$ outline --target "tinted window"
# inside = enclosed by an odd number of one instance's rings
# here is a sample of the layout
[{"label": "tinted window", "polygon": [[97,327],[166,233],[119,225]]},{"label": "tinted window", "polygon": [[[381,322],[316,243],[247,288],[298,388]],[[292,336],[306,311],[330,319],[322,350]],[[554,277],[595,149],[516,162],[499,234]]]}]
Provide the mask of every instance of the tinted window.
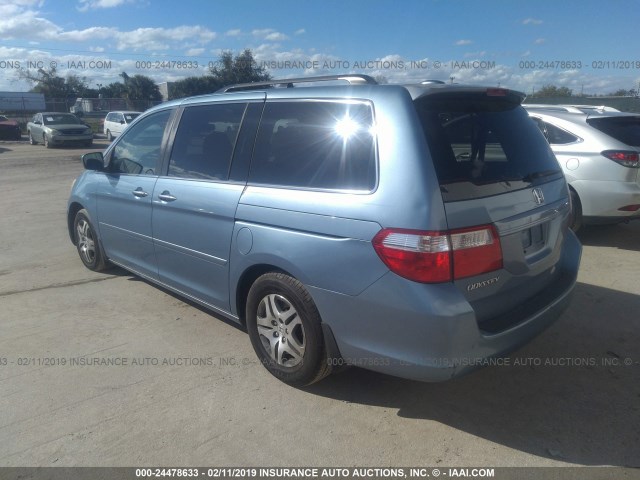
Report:
[{"label": "tinted window", "polygon": [[118,142],[114,148],[108,170],[113,173],[122,173],[155,175],[159,159],[164,131],[171,114],[171,110],[164,110],[147,117],[137,124],[128,129]]},{"label": "tinted window", "polygon": [[537,125],[540,130],[544,135],[548,142],[553,145],[560,145],[572,143],[577,142],[579,138],[555,126],[536,118],[534,118]]},{"label": "tinted window", "polygon": [[130,123],[141,114],[137,113],[133,113],[131,114],[124,114],[124,119],[127,124]]},{"label": "tinted window", "polygon": [[44,121],[45,125],[53,125],[76,124],[82,124],[82,122],[75,116],[71,114],[61,114],[52,113],[44,115]]},{"label": "tinted window", "polygon": [[561,176],[562,172],[548,144],[523,109],[510,103],[485,98],[456,101],[454,111],[448,102],[424,100],[416,105],[430,149],[444,201],[454,201],[498,194],[527,187],[536,182],[548,180],[550,176]]},{"label": "tinted window", "polygon": [[255,151],[250,173],[250,181],[257,183],[298,187],[347,190],[373,190],[376,181],[375,140],[373,133],[373,118],[370,106],[362,103],[346,103],[315,101],[301,102],[275,102],[266,104],[257,139]]},{"label": "tinted window", "polygon": [[595,128],[612,137],[619,141],[631,146],[640,147],[640,117],[627,116],[629,117],[611,117],[587,119],[588,123]]},{"label": "tinted window", "polygon": [[175,139],[171,155],[168,175],[185,178],[226,180],[228,176],[233,150],[246,104],[236,103],[234,104],[219,104],[189,107],[184,110]]}]

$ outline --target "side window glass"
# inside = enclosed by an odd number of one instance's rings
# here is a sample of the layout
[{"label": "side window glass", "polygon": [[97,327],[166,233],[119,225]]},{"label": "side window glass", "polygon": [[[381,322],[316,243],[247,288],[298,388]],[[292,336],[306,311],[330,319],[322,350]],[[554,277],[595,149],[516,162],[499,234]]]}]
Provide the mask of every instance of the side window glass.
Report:
[{"label": "side window glass", "polygon": [[544,135],[546,140],[549,141],[548,133],[546,124],[541,119],[534,117],[530,117],[534,122],[538,128],[543,134]]},{"label": "side window glass", "polygon": [[368,104],[353,102],[298,101],[294,102],[267,102],[260,126],[250,173],[250,181],[254,183],[310,188],[346,190],[373,190],[376,180],[375,141],[372,110]]},{"label": "side window glass", "polygon": [[545,122],[548,140],[551,145],[559,145],[572,143],[577,141],[578,138],[563,130],[550,124]]},{"label": "side window glass", "polygon": [[171,153],[168,175],[176,177],[209,180],[228,180],[229,171],[234,147],[246,105],[241,102],[231,104],[215,104],[187,107],[182,114]]},{"label": "side window glass", "polygon": [[155,175],[159,160],[163,135],[171,113],[169,109],[148,116],[133,128],[128,129],[114,148],[108,170],[112,173],[139,174]]}]

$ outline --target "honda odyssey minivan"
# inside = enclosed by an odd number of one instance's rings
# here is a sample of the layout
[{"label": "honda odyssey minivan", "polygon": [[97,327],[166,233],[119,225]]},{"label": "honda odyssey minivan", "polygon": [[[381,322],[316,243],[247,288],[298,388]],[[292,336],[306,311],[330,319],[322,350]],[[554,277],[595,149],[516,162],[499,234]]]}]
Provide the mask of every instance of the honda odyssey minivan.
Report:
[{"label": "honda odyssey minivan", "polygon": [[353,365],[401,377],[429,381],[447,380],[481,366],[487,358],[506,354],[534,337],[559,317],[568,304],[578,270],[582,247],[569,227],[570,197],[565,177],[544,136],[521,106],[524,95],[507,89],[428,83],[413,85],[379,85],[365,74],[280,80],[231,86],[218,93],[165,103],[140,115],[105,152],[84,155],[85,172],[75,182],[68,204],[68,229],[82,262],[93,271],[115,264],[245,326],[259,361],[278,379],[297,386],[320,380],[340,364]]}]

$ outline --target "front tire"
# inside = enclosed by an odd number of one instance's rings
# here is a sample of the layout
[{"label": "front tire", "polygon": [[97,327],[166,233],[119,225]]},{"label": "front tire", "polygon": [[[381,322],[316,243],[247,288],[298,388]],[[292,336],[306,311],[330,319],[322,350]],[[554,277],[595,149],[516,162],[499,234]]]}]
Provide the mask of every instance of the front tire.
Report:
[{"label": "front tire", "polygon": [[246,324],[253,347],[260,361],[271,374],[282,381],[293,386],[305,386],[319,381],[331,372],[328,360],[322,332],[320,315],[310,295],[300,281],[282,273],[271,272],[263,275],[256,280],[249,291],[246,312]]},{"label": "front tire", "polygon": [[43,142],[45,147],[47,148],[51,148],[51,144],[49,139],[45,133],[43,136]]},{"label": "front tire", "polygon": [[76,215],[74,222],[74,227],[75,241],[79,255],[84,265],[89,269],[95,271],[105,270],[107,267],[106,261],[101,249],[99,241],[86,210],[82,208]]},{"label": "front tire", "polygon": [[29,144],[32,145],[36,145],[37,143],[33,137],[31,131],[28,132]]},{"label": "front tire", "polygon": [[107,130],[107,140],[110,142],[112,142],[114,137],[112,135],[110,130]]}]

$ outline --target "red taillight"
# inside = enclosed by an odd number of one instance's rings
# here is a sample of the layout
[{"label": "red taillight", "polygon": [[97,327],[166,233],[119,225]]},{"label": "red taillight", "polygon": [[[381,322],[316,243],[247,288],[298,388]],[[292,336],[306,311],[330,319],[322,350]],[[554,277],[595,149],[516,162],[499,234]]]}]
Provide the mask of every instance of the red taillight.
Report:
[{"label": "red taillight", "polygon": [[508,90],[501,88],[488,88],[486,92],[487,96],[507,96],[508,92]]},{"label": "red taillight", "polygon": [[454,279],[458,279],[472,276],[500,269],[503,265],[502,260],[503,260],[499,236],[494,226],[490,225],[480,227],[476,227],[451,231],[450,235],[453,254]]},{"label": "red taillight", "polygon": [[619,211],[627,211],[634,212],[639,210],[640,208],[640,204],[631,204],[633,205],[629,205],[622,207],[618,208]]},{"label": "red taillight", "polygon": [[433,232],[402,229],[383,229],[372,240],[374,248],[381,259],[394,273],[414,281],[425,283],[439,283],[481,274],[502,268],[502,255],[499,237],[492,224],[470,228],[453,230],[446,232]]},{"label": "red taillight", "polygon": [[640,157],[638,152],[630,151],[622,151],[608,150],[600,153],[604,156],[618,163],[623,166],[631,168],[640,168]]}]

